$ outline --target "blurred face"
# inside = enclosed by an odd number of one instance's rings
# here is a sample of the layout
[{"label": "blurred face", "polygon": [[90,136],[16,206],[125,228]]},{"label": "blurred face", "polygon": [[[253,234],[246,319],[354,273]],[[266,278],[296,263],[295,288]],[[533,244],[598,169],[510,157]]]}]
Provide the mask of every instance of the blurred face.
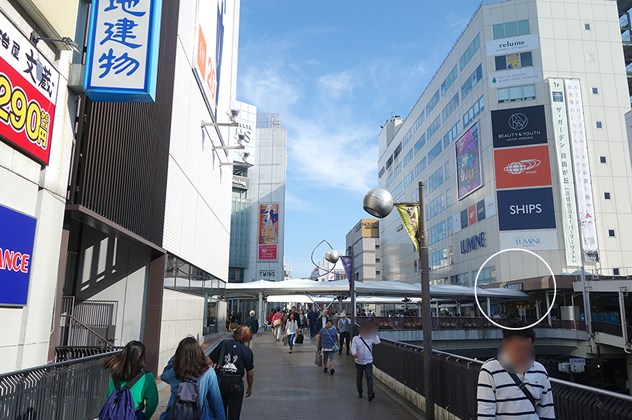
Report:
[{"label": "blurred face", "polygon": [[326,323],[326,327],[329,328],[331,328],[332,327],[332,323],[329,319]]},{"label": "blurred face", "polygon": [[328,312],[327,313],[327,309],[324,309],[323,312],[323,316],[326,316]]},{"label": "blurred face", "polygon": [[535,353],[531,339],[518,336],[512,336],[502,341],[499,351],[499,360],[506,370],[516,373],[522,373],[529,369],[533,364]]}]

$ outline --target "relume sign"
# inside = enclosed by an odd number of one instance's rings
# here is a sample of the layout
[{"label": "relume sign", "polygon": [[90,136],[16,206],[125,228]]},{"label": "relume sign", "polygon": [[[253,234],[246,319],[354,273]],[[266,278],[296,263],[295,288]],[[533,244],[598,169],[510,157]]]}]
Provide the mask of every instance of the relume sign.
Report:
[{"label": "relume sign", "polygon": [[485,237],[485,232],[482,232],[477,235],[472,236],[463,240],[461,240],[460,245],[461,254],[465,254],[478,249],[486,246]]}]

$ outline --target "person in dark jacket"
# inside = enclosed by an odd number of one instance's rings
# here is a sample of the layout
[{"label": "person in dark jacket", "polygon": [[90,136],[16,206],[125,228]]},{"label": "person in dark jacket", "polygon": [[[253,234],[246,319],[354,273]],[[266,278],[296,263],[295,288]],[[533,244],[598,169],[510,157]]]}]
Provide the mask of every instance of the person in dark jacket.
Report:
[{"label": "person in dark jacket", "polygon": [[317,321],[318,317],[313,308],[310,308],[310,309],[307,315],[307,321],[310,331],[310,338],[313,339],[316,337],[318,331],[317,326]]},{"label": "person in dark jacket", "polygon": [[[245,324],[248,328],[250,328],[253,337],[258,332],[259,324],[258,320],[255,316],[255,312],[256,311],[252,310],[249,313],[249,317],[246,319]],[[248,347],[252,349],[252,338],[245,343]]]}]

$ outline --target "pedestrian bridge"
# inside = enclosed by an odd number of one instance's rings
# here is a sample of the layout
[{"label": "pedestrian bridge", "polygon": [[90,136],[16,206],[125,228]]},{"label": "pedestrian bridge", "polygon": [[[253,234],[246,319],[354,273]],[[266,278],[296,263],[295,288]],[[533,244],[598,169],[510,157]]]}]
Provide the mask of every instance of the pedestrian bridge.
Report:
[{"label": "pedestrian bridge", "polygon": [[[355,387],[355,368],[352,356],[337,356],[335,375],[326,374],[314,364],[315,341],[308,339],[296,346],[293,354],[288,354],[288,349],[266,332],[255,337],[253,349],[255,356],[255,379],[252,396],[244,401],[241,419],[283,419],[288,418],[311,419],[423,419],[425,407],[423,395],[423,348],[386,339],[374,347],[374,370],[376,399],[370,403],[366,398],[358,399]],[[95,419],[104,402],[109,376],[100,366],[106,354],[89,357],[7,374],[0,375],[0,418],[75,419]],[[433,352],[433,383],[436,419],[476,419],[476,385],[481,362],[445,352]],[[632,397],[559,380],[552,379],[557,419],[566,420],[586,419],[617,420],[632,418]],[[161,401],[155,419],[166,406],[168,399],[168,388],[163,388]]]}]

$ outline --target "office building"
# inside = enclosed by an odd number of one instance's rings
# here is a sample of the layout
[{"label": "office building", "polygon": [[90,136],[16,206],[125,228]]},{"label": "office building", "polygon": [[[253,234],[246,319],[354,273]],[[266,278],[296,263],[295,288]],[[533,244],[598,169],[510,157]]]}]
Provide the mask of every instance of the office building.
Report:
[{"label": "office building", "polygon": [[361,219],[346,236],[346,245],[347,255],[353,256],[352,263],[353,274],[356,282],[368,282],[381,280],[380,259],[379,221],[375,219]]},{"label": "office building", "polygon": [[[425,208],[432,284],[473,285],[478,272],[479,284],[526,279],[542,279],[551,272],[531,254],[520,252],[505,253],[484,264],[496,252],[510,248],[532,251],[544,259],[555,274],[576,272],[584,261],[587,271],[616,276],[632,257],[632,245],[628,239],[632,234],[632,172],[624,117],[630,105],[617,2],[600,0],[584,1],[513,0],[480,5],[406,119],[395,117],[385,123],[379,137],[379,187],[389,189],[396,201],[418,201],[418,180],[425,183]],[[396,211],[380,222],[382,279],[417,282],[420,262]]]}]

